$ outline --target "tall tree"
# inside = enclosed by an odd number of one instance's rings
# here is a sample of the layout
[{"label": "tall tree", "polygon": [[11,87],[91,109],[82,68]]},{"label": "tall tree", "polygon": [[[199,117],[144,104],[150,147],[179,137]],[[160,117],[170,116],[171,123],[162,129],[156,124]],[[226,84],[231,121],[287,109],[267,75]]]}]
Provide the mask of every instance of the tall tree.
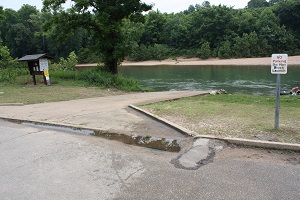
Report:
[{"label": "tall tree", "polygon": [[191,14],[191,21],[192,19],[191,26],[192,28],[190,32],[190,45],[193,47],[198,48],[207,41],[210,44],[211,48],[216,48],[220,42],[225,40],[229,40],[235,37],[234,30],[236,30],[236,24],[232,23],[234,22],[233,17],[236,11],[234,9],[223,6],[211,6],[213,7],[204,8],[200,9],[195,12]]},{"label": "tall tree", "polygon": [[142,34],[142,39],[141,39],[144,44],[148,45],[161,44],[162,40],[162,35],[163,29],[166,22],[166,18],[164,14],[162,14],[158,11],[153,11],[149,12],[146,18],[145,26],[145,30],[143,36]]},{"label": "tall tree", "polygon": [[34,54],[40,52],[42,46],[40,41],[35,37],[35,33],[39,28],[33,24],[31,20],[31,15],[37,14],[39,12],[36,7],[25,4],[17,11],[12,10],[7,8],[4,12],[6,18],[1,26],[3,42],[11,51],[12,57],[21,57],[27,54]]},{"label": "tall tree", "polygon": [[278,6],[276,10],[276,12],[279,18],[280,22],[280,24],[284,25],[289,29],[290,29],[294,31],[298,34],[300,34],[300,1],[298,0],[288,0],[278,4]]},{"label": "tall tree", "polygon": [[285,1],[286,0],[269,0],[269,4],[272,6],[278,3]]},{"label": "tall tree", "polygon": [[5,17],[4,15],[3,8],[4,7],[0,6],[0,24],[1,24]]},{"label": "tall tree", "polygon": [[269,5],[269,3],[265,0],[250,0],[247,5],[247,8],[253,8],[268,7]]},{"label": "tall tree", "polygon": [[[66,11],[62,10],[51,19],[48,23],[48,25],[55,24],[60,26],[61,34],[69,35],[79,27],[83,27],[90,31],[93,37],[95,50],[101,57],[104,64],[108,71],[114,74],[118,74],[118,65],[124,58],[127,54],[128,50],[124,44],[124,37],[122,29],[124,19],[129,18],[134,20],[138,20],[142,19],[142,12],[150,10],[153,7],[142,2],[139,0],[72,0],[72,7]],[[67,0],[43,0],[44,10],[51,11],[55,14]]]}]

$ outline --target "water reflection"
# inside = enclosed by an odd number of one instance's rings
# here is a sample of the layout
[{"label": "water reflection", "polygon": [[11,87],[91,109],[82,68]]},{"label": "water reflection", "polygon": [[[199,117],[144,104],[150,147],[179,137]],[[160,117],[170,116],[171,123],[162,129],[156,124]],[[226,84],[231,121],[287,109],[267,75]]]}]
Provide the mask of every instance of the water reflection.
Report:
[{"label": "water reflection", "polygon": [[[224,89],[231,93],[241,93],[265,95],[274,95],[276,88],[276,75],[271,74],[270,66],[180,66],[174,65],[176,66],[134,66],[126,67],[122,66],[120,69],[121,74],[128,77],[132,77],[139,80],[143,87],[149,87],[154,89],[157,91],[182,90],[207,90]],[[293,87],[300,86],[299,76],[300,74],[300,67],[288,67],[288,74],[281,76],[281,86],[282,90],[289,90]]]}]

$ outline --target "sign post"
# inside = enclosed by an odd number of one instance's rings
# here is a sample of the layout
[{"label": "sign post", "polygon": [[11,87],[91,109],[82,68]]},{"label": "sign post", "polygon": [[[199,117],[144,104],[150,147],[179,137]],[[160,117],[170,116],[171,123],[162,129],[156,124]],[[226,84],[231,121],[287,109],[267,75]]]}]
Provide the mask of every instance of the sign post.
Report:
[{"label": "sign post", "polygon": [[280,104],[280,90],[281,74],[287,74],[287,70],[288,56],[287,54],[272,54],[271,73],[273,74],[277,74],[276,94],[276,99],[275,118],[275,123],[274,128],[277,129],[279,128],[279,122]]}]

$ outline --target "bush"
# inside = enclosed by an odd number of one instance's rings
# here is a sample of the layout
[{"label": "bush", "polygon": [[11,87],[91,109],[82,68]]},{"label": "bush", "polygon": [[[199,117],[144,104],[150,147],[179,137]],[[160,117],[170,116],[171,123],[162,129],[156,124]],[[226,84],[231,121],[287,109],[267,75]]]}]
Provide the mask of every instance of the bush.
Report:
[{"label": "bush", "polygon": [[17,59],[13,59],[10,55],[10,51],[9,51],[8,47],[0,45],[0,68],[16,67],[14,66],[18,65]]},{"label": "bush", "polygon": [[145,89],[141,88],[139,85],[137,80],[129,78],[122,77],[121,75],[113,75],[109,73],[98,68],[99,69],[94,69],[89,71],[85,71],[67,70],[66,71],[60,70],[53,71],[51,74],[52,79],[62,80],[69,81],[74,81],[80,83],[82,83],[87,86],[94,86],[104,88],[109,88],[111,87],[123,90],[132,91],[145,91]]},{"label": "bush", "polygon": [[99,63],[101,61],[100,56],[98,56],[95,52],[88,48],[83,48],[79,50],[78,55],[78,62],[81,63]]},{"label": "bush", "polygon": [[10,83],[15,81],[18,76],[19,78],[19,76],[28,74],[28,70],[24,68],[3,68],[1,69],[0,67],[0,82],[8,82]]},{"label": "bush", "polygon": [[67,59],[61,58],[60,59],[59,63],[55,63],[51,64],[51,68],[55,70],[65,70],[63,71],[70,70],[75,70],[75,67],[78,63],[77,57],[74,51],[70,53]]},{"label": "bush", "polygon": [[202,58],[203,59],[207,59],[211,57],[212,53],[210,46],[208,42],[204,42],[206,43],[203,43],[200,49],[197,53],[198,53],[198,57]]},{"label": "bush", "polygon": [[150,60],[163,60],[168,58],[171,57],[171,52],[170,48],[166,45],[159,44],[155,44],[152,46],[146,46],[142,44],[143,45],[138,46],[133,50],[133,54],[129,57],[129,60],[139,61]]},{"label": "bush", "polygon": [[225,59],[231,58],[232,55],[231,50],[231,43],[227,40],[219,47],[218,52],[218,58]]}]

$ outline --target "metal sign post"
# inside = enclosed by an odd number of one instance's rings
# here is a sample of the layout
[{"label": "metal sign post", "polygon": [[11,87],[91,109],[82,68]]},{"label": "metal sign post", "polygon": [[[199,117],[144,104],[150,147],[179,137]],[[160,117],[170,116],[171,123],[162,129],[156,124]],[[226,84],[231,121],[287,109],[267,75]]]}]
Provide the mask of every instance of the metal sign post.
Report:
[{"label": "metal sign post", "polygon": [[276,101],[275,116],[275,123],[274,128],[277,129],[279,128],[279,122],[280,106],[280,89],[281,75],[279,74],[277,74],[277,78],[276,91]]},{"label": "metal sign post", "polygon": [[272,55],[271,72],[273,74],[277,74],[276,95],[276,99],[275,118],[275,123],[274,128],[277,129],[279,128],[279,122],[280,104],[280,90],[281,74],[286,74],[287,72],[287,67],[288,55],[286,54],[274,54]]}]

